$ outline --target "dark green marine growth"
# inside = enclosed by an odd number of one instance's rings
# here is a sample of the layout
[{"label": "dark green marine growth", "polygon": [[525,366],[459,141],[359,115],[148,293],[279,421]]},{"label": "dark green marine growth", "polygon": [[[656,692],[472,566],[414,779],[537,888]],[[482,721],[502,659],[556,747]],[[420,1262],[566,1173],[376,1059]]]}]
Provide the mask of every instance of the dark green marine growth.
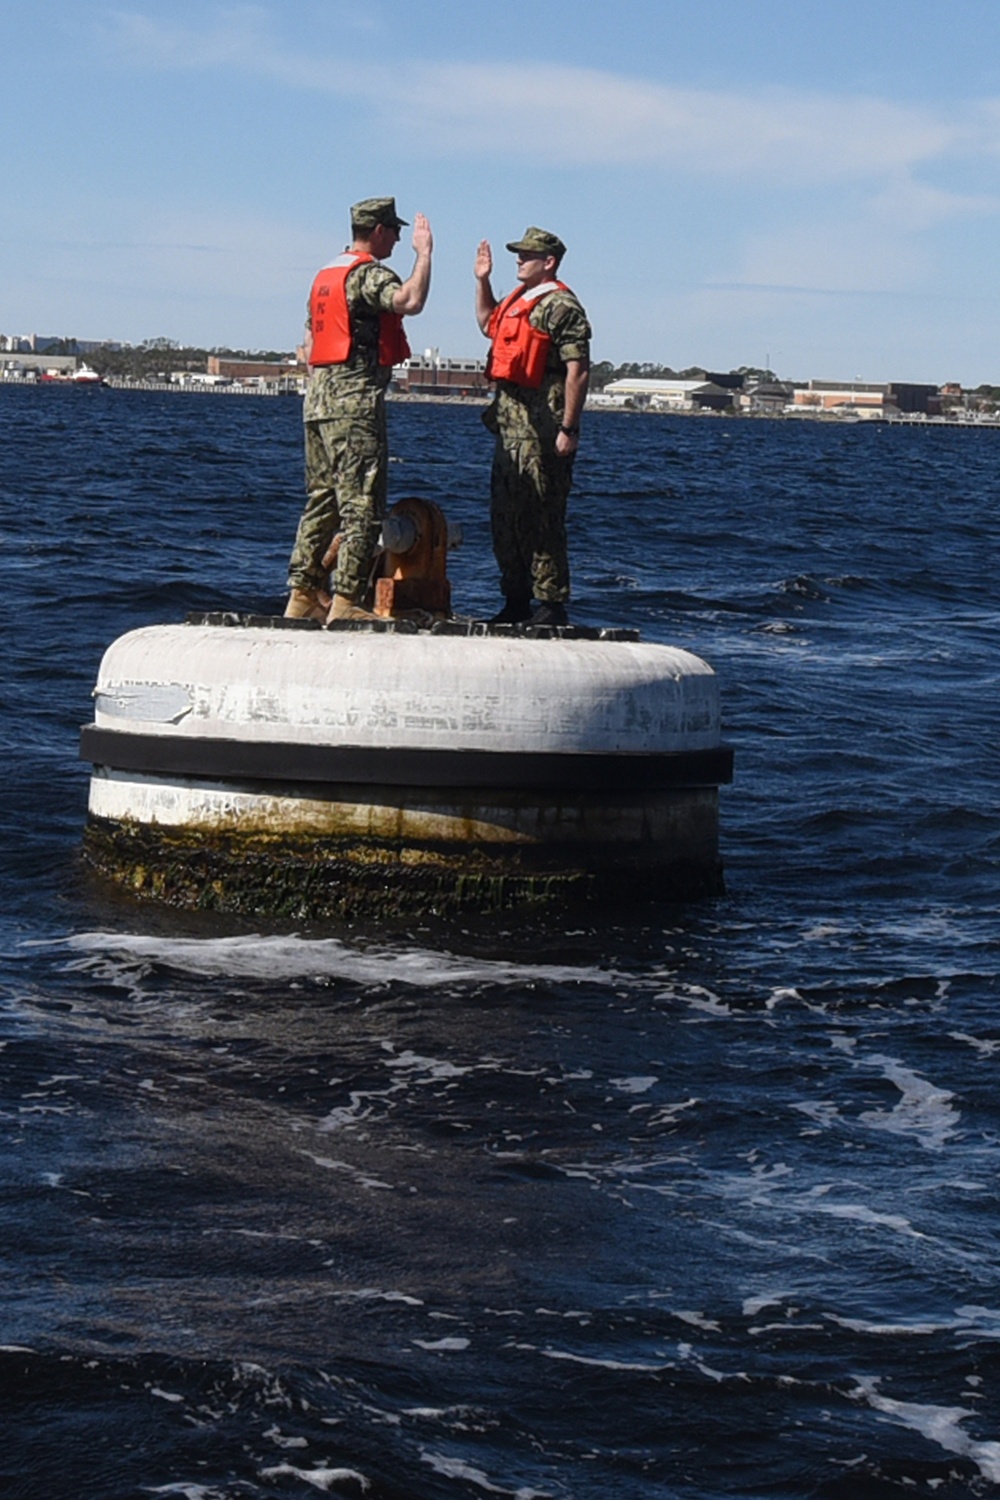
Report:
[{"label": "dark green marine growth", "polygon": [[283,836],[250,838],[230,832],[206,834],[90,819],[82,848],[87,865],[134,897],[177,908],[300,921],[332,917],[416,915],[499,911],[520,907],[567,906],[596,901],[617,905],[649,900],[687,900],[723,894],[721,861],[713,864],[676,859],[652,865],[627,855],[598,871],[582,867],[569,850],[520,848],[500,855],[483,847],[404,846],[386,841]]}]

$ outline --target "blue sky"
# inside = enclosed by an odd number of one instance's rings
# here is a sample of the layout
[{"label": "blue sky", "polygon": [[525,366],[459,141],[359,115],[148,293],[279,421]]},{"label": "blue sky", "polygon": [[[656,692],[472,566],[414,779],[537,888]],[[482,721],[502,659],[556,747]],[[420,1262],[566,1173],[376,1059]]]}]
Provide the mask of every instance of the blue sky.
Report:
[{"label": "blue sky", "polygon": [[[312,273],[347,241],[347,206],[360,197],[393,192],[404,218],[424,210],[437,240],[432,295],[410,342],[457,356],[483,352],[472,314],[472,259],[481,236],[494,242],[499,292],[514,280],[504,243],[532,223],[556,230],[570,247],[562,272],[590,311],[596,358],[724,369],[766,362],[788,378],[1000,382],[1000,3],[996,0],[843,0],[776,6],[769,0],[616,0],[535,7],[516,0],[264,0],[256,5],[197,0],[0,0],[0,185],[0,331],[286,349],[297,342]],[[405,275],[413,261],[406,238],[391,263]]]}]

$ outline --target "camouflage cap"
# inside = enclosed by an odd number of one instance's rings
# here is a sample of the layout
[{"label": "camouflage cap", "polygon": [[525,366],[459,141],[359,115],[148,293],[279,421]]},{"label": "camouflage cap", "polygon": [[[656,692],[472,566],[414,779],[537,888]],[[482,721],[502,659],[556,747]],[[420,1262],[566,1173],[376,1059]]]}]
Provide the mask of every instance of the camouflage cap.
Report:
[{"label": "camouflage cap", "polygon": [[558,236],[553,233],[534,226],[529,226],[520,240],[508,243],[506,247],[511,252],[518,252],[522,251],[546,256],[551,255],[560,260],[566,251],[566,246]]},{"label": "camouflage cap", "polygon": [[391,228],[405,227],[409,223],[397,215],[394,197],[380,197],[362,200],[352,206],[350,211],[352,227],[372,229],[379,225],[384,225]]}]

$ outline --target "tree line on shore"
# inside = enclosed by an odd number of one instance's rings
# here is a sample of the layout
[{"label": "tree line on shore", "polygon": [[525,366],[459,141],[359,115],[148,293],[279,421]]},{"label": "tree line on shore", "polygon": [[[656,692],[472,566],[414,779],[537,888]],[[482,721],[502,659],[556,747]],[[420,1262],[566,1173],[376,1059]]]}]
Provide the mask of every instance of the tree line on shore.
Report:
[{"label": "tree line on shore", "polygon": [[[206,348],[182,345],[173,340],[161,337],[146,340],[136,346],[102,345],[86,349],[86,362],[102,376],[149,380],[176,372],[205,372],[209,356],[246,361],[282,363],[294,358],[294,352],[287,350],[253,350],[219,347]],[[625,362],[618,365],[604,359],[591,366],[590,390],[599,392],[613,381],[621,379],[707,379],[711,373],[701,366],[677,370],[668,365],[651,362]],[[744,380],[775,381],[781,379],[772,370],[749,366],[741,366],[726,373],[742,376]],[[970,393],[988,401],[1000,403],[1000,387],[984,383]],[[75,340],[68,339],[47,351],[54,354],[81,354]]]},{"label": "tree line on shore", "polygon": [[[281,362],[295,357],[290,351],[235,350],[225,347],[202,348],[182,345],[166,338],[154,338],[134,346],[101,345],[88,349],[84,357],[89,365],[103,377],[149,380],[176,372],[205,372],[209,356],[258,362]],[[77,353],[70,340],[65,353]]]},{"label": "tree line on shore", "polygon": [[[217,346],[210,348],[183,345],[173,340],[159,337],[146,340],[137,345],[106,344],[88,348],[84,357],[89,365],[103,376],[147,380],[177,372],[205,372],[209,356],[246,361],[282,363],[294,358],[294,352],[287,350],[249,350]],[[618,365],[604,359],[591,366],[590,389],[598,391],[617,379],[705,379],[707,372],[703,366],[677,370],[665,364],[650,362],[625,362]],[[773,372],[744,366],[728,373],[765,379],[777,379]],[[80,354],[74,340],[67,340],[48,351],[54,354]]]},{"label": "tree line on shore", "polygon": [[[690,367],[680,370],[662,364],[647,362],[627,362],[616,366],[609,361],[600,361],[591,366],[590,389],[599,391],[612,382],[621,379],[704,380],[712,378],[704,366]],[[755,367],[743,366],[725,373],[742,377],[743,381],[752,380],[773,381],[779,379],[772,370]]]}]

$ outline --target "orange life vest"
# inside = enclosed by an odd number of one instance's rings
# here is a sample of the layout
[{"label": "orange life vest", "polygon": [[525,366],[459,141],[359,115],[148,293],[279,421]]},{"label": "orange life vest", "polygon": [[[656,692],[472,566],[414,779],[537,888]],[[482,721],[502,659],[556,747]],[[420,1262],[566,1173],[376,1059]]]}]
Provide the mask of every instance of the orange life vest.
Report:
[{"label": "orange life vest", "polygon": [[[346,277],[358,265],[374,261],[374,257],[367,253],[347,252],[317,274],[312,287],[309,306],[312,341],[310,366],[328,366],[346,362],[352,351],[353,343],[346,289]],[[391,312],[380,312],[379,320],[378,362],[380,366],[392,366],[408,358],[411,351],[404,332],[402,316]]]},{"label": "orange life vest", "polygon": [[551,280],[527,290],[518,287],[497,305],[490,316],[486,330],[492,341],[486,372],[487,380],[505,380],[527,388],[539,388],[546,368],[551,337],[531,324],[529,315],[540,299],[556,290],[570,290],[561,281]]}]

